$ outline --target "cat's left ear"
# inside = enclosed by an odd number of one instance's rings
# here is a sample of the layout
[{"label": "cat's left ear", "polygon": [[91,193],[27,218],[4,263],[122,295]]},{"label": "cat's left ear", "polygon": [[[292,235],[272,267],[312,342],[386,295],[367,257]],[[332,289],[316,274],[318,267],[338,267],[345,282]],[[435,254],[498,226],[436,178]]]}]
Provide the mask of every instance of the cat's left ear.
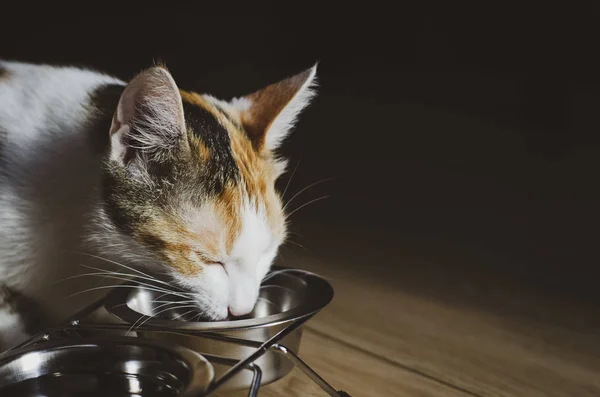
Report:
[{"label": "cat's left ear", "polygon": [[110,131],[111,139],[111,159],[127,164],[132,159],[146,158],[157,161],[168,157],[177,146],[184,135],[185,124],[182,101],[179,90],[170,73],[163,67],[155,66],[140,73],[127,85],[122,94],[114,115]]},{"label": "cat's left ear", "polygon": [[290,132],[300,112],[306,108],[315,94],[317,63],[313,67],[298,74],[273,84],[244,97],[234,99],[231,103],[239,112],[242,125],[250,138],[255,148],[259,151],[272,151],[278,148],[281,143]]}]

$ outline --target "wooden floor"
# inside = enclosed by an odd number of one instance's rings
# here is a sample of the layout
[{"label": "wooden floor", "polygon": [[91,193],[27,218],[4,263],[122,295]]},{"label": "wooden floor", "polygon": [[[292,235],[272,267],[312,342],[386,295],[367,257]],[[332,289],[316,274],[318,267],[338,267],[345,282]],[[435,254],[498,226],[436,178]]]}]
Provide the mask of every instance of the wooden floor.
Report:
[{"label": "wooden floor", "polygon": [[[301,357],[336,388],[344,390],[354,397],[399,396],[502,396],[511,397],[564,396],[585,397],[600,396],[600,311],[593,306],[545,293],[500,276],[486,276],[470,271],[445,271],[441,263],[426,263],[414,258],[405,258],[395,253],[393,239],[383,243],[376,235],[362,236],[321,227],[310,228],[312,238],[303,240],[308,250],[291,248],[283,251],[285,265],[316,271],[329,279],[335,288],[336,296],[328,307],[308,323],[301,349]],[[284,379],[261,389],[260,396],[326,396],[323,392],[301,373],[295,372]]]}]

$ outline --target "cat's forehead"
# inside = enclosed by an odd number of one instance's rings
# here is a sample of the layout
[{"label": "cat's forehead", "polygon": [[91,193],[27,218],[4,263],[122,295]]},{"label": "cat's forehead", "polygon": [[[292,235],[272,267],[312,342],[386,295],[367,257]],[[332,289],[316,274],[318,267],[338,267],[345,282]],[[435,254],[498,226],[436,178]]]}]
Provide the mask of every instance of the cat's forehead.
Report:
[{"label": "cat's forehead", "polygon": [[279,228],[264,204],[249,202],[246,198],[227,193],[225,198],[209,201],[198,207],[191,206],[184,210],[180,219],[186,226],[187,231],[196,238],[201,248],[235,255],[248,252],[246,240],[252,240],[255,248],[260,249],[268,241],[281,237]]}]

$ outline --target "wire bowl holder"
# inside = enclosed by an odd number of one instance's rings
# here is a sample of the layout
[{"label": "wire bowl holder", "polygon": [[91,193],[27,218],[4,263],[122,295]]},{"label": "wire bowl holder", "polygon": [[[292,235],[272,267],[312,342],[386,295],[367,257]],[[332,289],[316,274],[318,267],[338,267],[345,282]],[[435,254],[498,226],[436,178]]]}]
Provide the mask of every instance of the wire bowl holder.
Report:
[{"label": "wire bowl holder", "polygon": [[[295,282],[292,278],[284,279],[290,274],[308,281],[305,285],[300,301],[295,294],[296,304],[290,303],[289,293],[275,302],[285,302],[285,310],[279,312],[267,311],[266,315],[225,322],[195,322],[178,321],[146,315],[146,319],[131,332],[134,327],[144,315],[133,310],[139,292],[132,283],[127,283],[129,288],[115,288],[108,295],[79,312],[61,325],[41,332],[20,344],[0,354],[0,393],[3,386],[2,369],[5,364],[24,354],[58,344],[68,342],[83,344],[121,343],[125,340],[142,341],[147,344],[155,343],[160,346],[191,357],[194,352],[211,365],[224,368],[218,376],[211,375],[206,381],[205,387],[194,389],[194,393],[178,393],[173,396],[200,397],[209,396],[219,389],[246,387],[249,397],[256,397],[261,386],[284,377],[294,367],[300,370],[320,387],[324,392],[333,397],[351,397],[347,393],[333,387],[296,354],[298,346],[286,346],[283,342],[287,338],[300,345],[301,327],[333,299],[333,289],[328,282],[316,274],[294,269],[273,267],[272,274],[280,273],[283,278],[273,277],[271,284]],[[279,357],[277,372],[273,372],[272,361],[264,361],[268,355]],[[216,354],[203,346],[220,345],[219,351],[227,354]],[[111,314],[99,321],[96,314],[101,312]],[[9,377],[12,382],[23,380],[18,375]],[[238,380],[245,373],[249,380],[245,383]],[[271,303],[275,300],[271,298],[262,300]],[[285,290],[298,292],[293,287]],[[261,296],[267,288],[261,288]],[[138,346],[131,351],[140,351]],[[239,351],[247,353],[241,357]],[[256,335],[265,338],[257,340]]]}]

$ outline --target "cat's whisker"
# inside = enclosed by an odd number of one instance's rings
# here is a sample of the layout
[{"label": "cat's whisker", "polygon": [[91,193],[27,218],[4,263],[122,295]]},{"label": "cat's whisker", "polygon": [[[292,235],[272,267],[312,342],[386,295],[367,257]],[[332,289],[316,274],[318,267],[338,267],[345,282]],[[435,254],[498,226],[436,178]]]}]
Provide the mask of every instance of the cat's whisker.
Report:
[{"label": "cat's whisker", "polygon": [[[135,274],[123,273],[134,277],[151,281],[161,284],[167,285],[171,287],[172,285],[169,283],[150,275],[146,276]],[[81,266],[84,267],[91,269],[100,271],[115,272],[115,271],[104,269],[82,264]]]},{"label": "cat's whisker", "polygon": [[[184,301],[160,301],[154,300],[149,302],[154,303],[183,303],[181,302],[187,303],[194,302],[192,301],[188,301],[190,302]],[[123,303],[109,307],[112,309],[113,308],[125,306],[130,305],[128,304],[130,303],[127,302]]]},{"label": "cat's whisker", "polygon": [[[197,305],[182,305],[184,306],[179,306],[175,308],[168,308],[160,311],[151,316],[147,316],[148,318],[143,321],[138,325],[137,325],[136,329],[138,329],[146,323],[146,322],[164,312],[170,310],[176,310],[188,308],[192,307],[193,308],[197,308]],[[131,328],[129,332],[128,330],[128,334],[131,330]]]},{"label": "cat's whisker", "polygon": [[[112,272],[104,271],[100,272],[94,272],[81,274],[68,277],[52,282],[53,285],[73,279],[90,276],[103,276],[103,279],[110,278],[120,280],[127,282],[132,280],[130,279],[114,276]],[[148,283],[138,282],[139,285],[152,287],[160,290],[161,291],[167,292],[170,294],[178,292],[176,291],[171,291]],[[119,275],[122,273],[114,273],[115,274]]]},{"label": "cat's whisker", "polygon": [[[94,270],[105,272],[107,272],[111,274],[127,276],[133,277],[158,283],[166,286],[172,288],[177,288],[179,293],[186,294],[191,294],[184,291],[180,288],[172,285],[168,283],[153,277],[145,277],[137,275],[127,273],[123,273],[107,270],[86,265],[80,265],[83,267]],[[142,282],[139,282],[136,280],[137,284]]]},{"label": "cat's whisker", "polygon": [[[165,290],[163,290],[141,286],[131,285],[117,284],[115,285],[105,286],[90,288],[70,295],[64,298],[66,299],[79,295],[83,293],[90,292],[97,290],[113,288],[138,288],[151,291],[160,292],[165,292]],[[171,294],[175,295],[175,294],[170,292],[167,294]]]},{"label": "cat's whisker", "polygon": [[[144,317],[148,317],[148,319],[152,318],[161,313],[168,310],[176,310],[179,308],[176,307],[172,308],[168,308],[155,314],[149,315],[151,316],[143,315],[134,322],[129,329],[126,334],[127,335],[132,331],[138,322],[140,322]],[[153,309],[157,310],[166,306],[167,306],[175,304],[188,303],[186,302],[182,302],[172,301],[159,305]]]},{"label": "cat's whisker", "polygon": [[[185,294],[178,291],[168,290],[152,284],[136,281],[132,287],[139,286],[146,287],[150,287],[154,290],[159,292],[163,292],[184,298],[188,298],[192,295]],[[89,273],[78,275],[72,276],[65,279],[65,280],[78,278],[82,277],[93,276],[104,276],[104,278],[107,278],[124,281],[125,282],[131,281],[131,279],[125,278],[118,275],[114,275],[114,273],[102,272],[96,273]]]},{"label": "cat's whisker", "polygon": [[307,186],[299,191],[290,198],[284,206],[282,210],[285,211],[292,201],[302,193],[310,188],[322,183],[330,181],[336,179],[338,179],[334,177],[329,177],[331,178],[326,178],[312,183]]},{"label": "cat's whisker", "polygon": [[[166,292],[162,294],[157,297],[156,300],[163,298],[163,297],[168,295],[172,295],[172,293],[170,292]],[[185,296],[185,298],[189,298],[193,296],[191,296]],[[155,302],[153,301],[152,301],[150,302]]]},{"label": "cat's whisker", "polygon": [[[80,275],[66,277],[58,280],[53,281],[51,284],[52,285],[60,284],[60,283],[76,278],[91,275],[96,275],[100,273],[85,273],[83,274],[78,274]],[[100,274],[104,274],[106,273],[102,273]]]},{"label": "cat's whisker", "polygon": [[[123,264],[107,258],[101,256],[80,252],[75,251],[74,253],[91,257],[110,263],[120,266],[124,268],[132,271],[139,274],[130,274],[118,273],[113,271],[97,268],[92,266],[84,265],[80,266],[88,268],[95,270],[101,271],[110,272],[114,274],[118,274],[125,275],[130,277],[134,277],[151,281],[164,285],[170,288],[174,287],[179,289],[181,294],[188,294],[179,288],[159,279],[132,267]],[[158,285],[154,287],[159,288]],[[169,293],[172,294],[171,289]],[[139,283],[139,281],[135,281]]]},{"label": "cat's whisker", "polygon": [[183,319],[183,321],[187,321],[189,320],[185,320],[184,316],[196,310],[194,309],[192,309],[182,314],[178,314],[174,319],[176,320]]},{"label": "cat's whisker", "polygon": [[123,264],[107,258],[100,256],[87,253],[83,252],[74,252],[74,253],[90,257],[97,259],[120,266],[140,274],[144,276],[152,278],[152,276],[132,267]]},{"label": "cat's whisker", "polygon": [[283,253],[281,251],[278,253],[278,257],[282,260],[280,261],[284,264],[283,265],[287,267],[285,259]]},{"label": "cat's whisker", "polygon": [[301,209],[309,205],[322,200],[331,197],[328,195],[324,196],[322,196],[318,198],[312,200],[302,205],[295,209],[290,213],[286,215],[286,217],[290,217],[295,213]]},{"label": "cat's whisker", "polygon": [[290,230],[288,230],[287,233],[288,234],[297,236],[302,238],[303,236],[300,234],[294,231]]},{"label": "cat's whisker", "polygon": [[285,241],[288,243],[290,243],[295,245],[308,251],[308,249],[301,244],[298,243],[292,240],[289,239]]},{"label": "cat's whisker", "polygon": [[[167,302],[158,306],[154,308],[156,310],[162,308],[166,306],[180,304],[195,303],[195,301],[174,301],[176,302],[170,301],[172,302]],[[150,319],[151,318],[158,316],[157,315],[169,310],[177,310],[181,308],[181,306],[178,306],[174,307],[169,307],[156,313],[150,315],[146,320],[146,321]],[[144,318],[144,316],[143,316],[134,322],[134,323],[129,330],[128,333],[133,329],[138,322]],[[138,329],[142,324],[146,322],[145,321],[138,325]],[[189,305],[187,306],[182,306],[185,307],[189,307]]]},{"label": "cat's whisker", "polygon": [[299,159],[287,183],[281,196],[281,197],[285,197],[285,195],[295,174],[298,167],[300,163],[300,161]]},{"label": "cat's whisker", "polygon": [[200,320],[203,313],[201,312],[199,312],[199,313],[191,319],[195,322]]},{"label": "cat's whisker", "polygon": [[[171,295],[171,293],[167,292],[165,293],[164,293],[158,296],[155,300],[157,300],[163,298],[164,296]],[[153,302],[155,301],[150,301]]]}]

